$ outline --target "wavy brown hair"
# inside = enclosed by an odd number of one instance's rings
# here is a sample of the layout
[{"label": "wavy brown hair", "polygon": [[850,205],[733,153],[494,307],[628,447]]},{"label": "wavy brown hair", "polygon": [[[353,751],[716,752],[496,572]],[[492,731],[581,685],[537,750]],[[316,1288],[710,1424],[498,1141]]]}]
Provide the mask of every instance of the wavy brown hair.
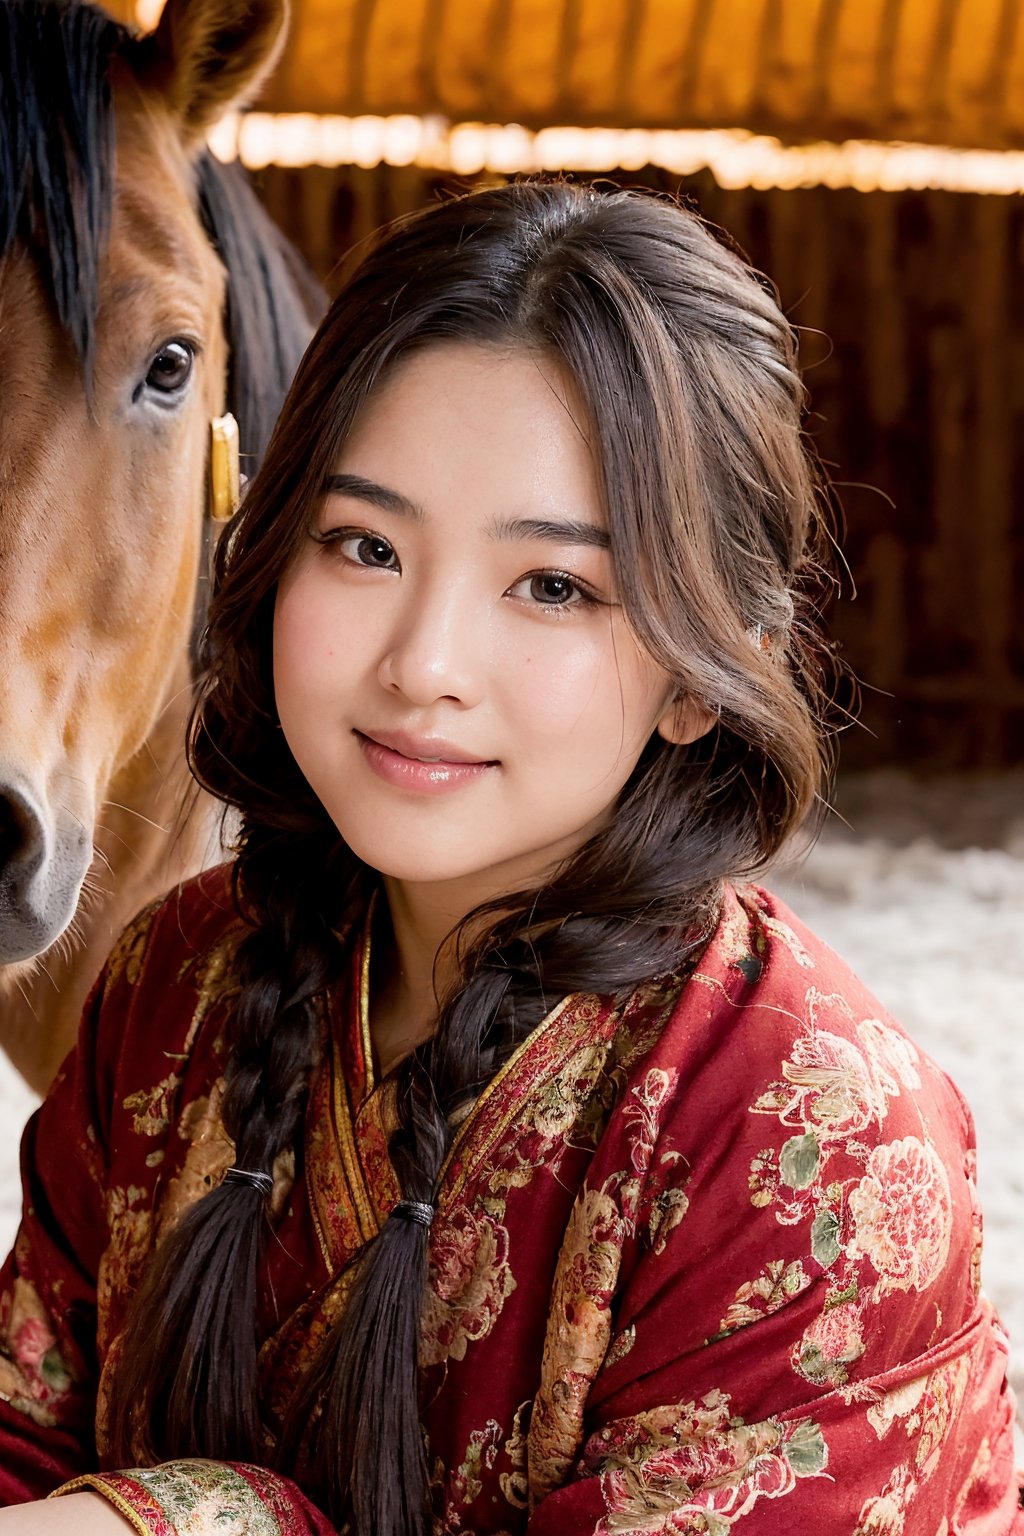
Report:
[{"label": "wavy brown hair", "polygon": [[[616,580],[627,619],[649,655],[718,718],[710,734],[685,748],[651,737],[607,824],[538,888],[508,894],[461,927],[459,983],[440,1001],[434,1035],[399,1067],[401,1121],[390,1150],[405,1197],[431,1202],[456,1115],[557,998],[577,989],[622,998],[644,979],[673,972],[714,927],[723,882],[761,869],[817,803],[826,767],[820,719],[830,655],[816,640],[810,596],[818,581],[828,496],[801,428],[804,399],[793,334],[770,285],[692,211],[651,196],[530,180],[453,199],[390,227],[350,277],[304,357],[257,479],[220,554],[207,640],[205,682],[195,710],[190,756],[197,781],[241,815],[235,877],[252,930],[243,942],[224,1115],[239,1165],[269,1172],[282,1151],[299,1143],[317,1042],[317,1000],[337,979],[346,957],[345,924],[361,912],[376,877],[346,847],[296,765],[277,723],[270,662],[276,584],[305,540],[345,437],[380,381],[410,353],[449,340],[539,349],[560,361],[582,399],[607,515]],[[192,1207],[156,1252],[133,1309],[112,1411],[118,1455],[150,1458],[192,1455],[261,1459],[254,1296],[258,1266],[270,1227],[257,1191],[221,1185]],[[429,1260],[426,1229],[391,1220],[360,1257],[345,1314],[321,1351],[280,1438],[281,1457],[357,1536],[419,1536],[430,1528],[429,1480],[417,1402],[418,1320]]]}]

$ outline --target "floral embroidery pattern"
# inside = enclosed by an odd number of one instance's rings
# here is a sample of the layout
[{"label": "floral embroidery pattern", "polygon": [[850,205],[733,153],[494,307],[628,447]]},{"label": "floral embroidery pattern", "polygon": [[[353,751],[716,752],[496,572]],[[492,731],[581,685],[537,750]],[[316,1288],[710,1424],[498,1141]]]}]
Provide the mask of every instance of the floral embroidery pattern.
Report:
[{"label": "floral embroidery pattern", "polygon": [[933,1148],[913,1136],[875,1148],[869,1156],[866,1175],[848,1197],[856,1233],[851,1251],[865,1254],[879,1275],[877,1294],[894,1290],[923,1290],[932,1283],[946,1262],[951,1236],[950,1194],[947,1173]]},{"label": "floral embroidery pattern", "polygon": [[123,1102],[123,1108],[132,1112],[132,1128],[138,1135],[159,1136],[165,1133],[169,1126],[173,1097],[179,1083],[178,1075],[170,1074],[154,1085],[127,1095]]},{"label": "floral embroidery pattern", "polygon": [[533,1404],[531,1399],[518,1406],[514,1416],[512,1433],[505,1443],[504,1452],[511,1470],[500,1474],[499,1486],[508,1503],[516,1509],[525,1510],[528,1506],[528,1478],[527,1474],[529,1422]]},{"label": "floral embroidery pattern", "polygon": [[583,1190],[574,1208],[562,1249],[552,1296],[540,1392],[535,1402],[529,1437],[532,1492],[541,1494],[562,1481],[578,1450],[586,1397],[608,1349],[611,1335],[611,1306],[620,1259],[628,1224],[610,1187]]},{"label": "floral embroidery pattern", "polygon": [[811,1278],[804,1271],[801,1261],[797,1260],[787,1264],[783,1259],[767,1261],[761,1273],[755,1280],[746,1282],[737,1289],[734,1299],[720,1322],[717,1337],[724,1337],[739,1328],[744,1327],[773,1312],[811,1284]]},{"label": "floral embroidery pattern", "polygon": [[[806,1022],[782,1064],[782,1074],[750,1105],[753,1114],[771,1116],[792,1133],[779,1145],[763,1148],[750,1160],[748,1194],[754,1208],[773,1208],[779,1225],[805,1227],[808,1260],[792,1262],[830,1276],[820,1315],[804,1326],[790,1353],[797,1374],[822,1387],[844,1387],[869,1346],[865,1310],[896,1291],[924,1292],[941,1274],[948,1260],[952,1231],[952,1202],[947,1171],[927,1137],[911,1135],[870,1147],[862,1138],[885,1125],[891,1101],[921,1087],[916,1048],[889,1025],[873,1017],[856,1022],[847,999],[812,986],[806,991]],[[755,1297],[737,1292],[737,1302],[721,1323],[723,1333],[754,1320]],[[847,1034],[824,1026],[834,1020],[846,1020]],[[794,1274],[788,1295],[799,1294]]]},{"label": "floral embroidery pattern", "polygon": [[452,1213],[440,1227],[431,1243],[428,1288],[421,1320],[420,1361],[424,1367],[440,1363],[449,1358],[464,1360],[469,1342],[485,1338],[516,1284],[509,1263],[509,1233],[498,1221],[478,1209],[462,1208]]},{"label": "floral embroidery pattern", "polygon": [[211,1087],[209,1095],[192,1101],[183,1111],[178,1126],[178,1134],[188,1147],[180,1172],[169,1182],[160,1207],[157,1234],[157,1240],[176,1223],[181,1214],[218,1183],[226,1170],[234,1161],[234,1146],[224,1128],[219,1109],[223,1096],[223,1080],[219,1079]]},{"label": "floral embroidery pattern", "polygon": [[795,1039],[790,1057],[782,1063],[782,1080],[771,1085],[752,1106],[755,1113],[777,1114],[782,1124],[800,1128],[821,1142],[860,1135],[872,1124],[882,1125],[890,1099],[900,1094],[902,1088],[913,1089],[921,1086],[916,1067],[917,1052],[912,1044],[879,1020],[865,1020],[856,1025],[857,1042],[818,1026],[818,1020],[832,1008],[849,1017],[849,1006],[842,997],[825,995],[811,987],[806,1000],[810,1028]]},{"label": "floral embroidery pattern", "polygon": [[114,1185],[107,1192],[106,1213],[110,1242],[100,1261],[97,1278],[97,1296],[99,1304],[98,1344],[104,1352],[109,1348],[112,1334],[112,1319],[116,1314],[120,1300],[135,1281],[150,1250],[153,1238],[153,1218],[148,1192],[142,1185],[130,1184],[126,1186]]},{"label": "floral embroidery pattern", "polygon": [[502,1439],[501,1426],[493,1419],[489,1419],[482,1429],[473,1431],[463,1460],[452,1477],[450,1485],[448,1516],[449,1528],[459,1529],[461,1518],[457,1506],[468,1507],[478,1498],[483,1486],[483,1473],[493,1468]]},{"label": "floral embroidery pattern", "polygon": [[157,900],[152,902],[136,916],[133,922],[125,928],[114,944],[107,962],[108,987],[122,978],[130,988],[136,986],[142,973],[143,963],[153,924],[153,920],[163,903]]},{"label": "floral embroidery pattern", "polygon": [[588,1442],[583,1461],[598,1471],[606,1513],[597,1528],[598,1536],[621,1536],[640,1531],[658,1536],[724,1535],[762,1499],[775,1499],[791,1493],[798,1479],[822,1476],[828,1465],[828,1450],[819,1427],[809,1418],[786,1424],[772,1420],[746,1427],[732,1417],[729,1396],[715,1391],[699,1401],[638,1415],[606,1428]]},{"label": "floral embroidery pattern", "polygon": [[58,1411],[72,1384],[71,1374],[61,1353],[52,1323],[35,1288],[24,1278],[15,1279],[12,1293],[4,1299],[2,1327],[6,1353],[0,1357],[0,1392],[38,1425],[47,1426],[57,1423]]},{"label": "floral embroidery pattern", "polygon": [[145,1516],[149,1530],[182,1536],[254,1536],[281,1536],[287,1526],[278,1516],[288,1514],[287,1502],[274,1497],[274,1475],[256,1467],[246,1469],[252,1481],[227,1463],[186,1458],[152,1467],[85,1479],[98,1492],[113,1496],[114,1503],[126,1502]]},{"label": "floral embroidery pattern", "polygon": [[795,1351],[794,1368],[813,1383],[837,1387],[845,1385],[848,1379],[848,1367],[861,1357],[865,1349],[862,1330],[861,1308],[850,1300],[826,1308],[806,1329]]},{"label": "floral embroidery pattern", "polygon": [[942,1448],[956,1421],[969,1383],[972,1361],[971,1354],[965,1354],[936,1368],[933,1372],[892,1391],[867,1410],[867,1420],[881,1441],[899,1424],[909,1440],[916,1440],[914,1462],[921,1480],[931,1477],[938,1464]]},{"label": "floral embroidery pattern", "polygon": [[852,1536],[903,1536],[905,1525],[905,1517],[917,1491],[917,1484],[907,1466],[899,1465],[893,1471],[881,1492],[867,1500],[862,1507]]}]

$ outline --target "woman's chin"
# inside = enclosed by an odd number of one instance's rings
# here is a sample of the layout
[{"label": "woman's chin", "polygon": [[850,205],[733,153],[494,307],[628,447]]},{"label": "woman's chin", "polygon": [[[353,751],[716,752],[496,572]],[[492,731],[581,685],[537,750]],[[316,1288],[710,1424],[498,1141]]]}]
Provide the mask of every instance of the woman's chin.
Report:
[{"label": "woman's chin", "polygon": [[342,836],[363,863],[384,877],[405,884],[428,885],[470,882],[483,876],[492,865],[492,861],[478,850],[452,848],[450,839],[441,847],[429,842],[425,846],[411,839],[393,836],[367,837],[365,827],[351,832],[341,827]]}]

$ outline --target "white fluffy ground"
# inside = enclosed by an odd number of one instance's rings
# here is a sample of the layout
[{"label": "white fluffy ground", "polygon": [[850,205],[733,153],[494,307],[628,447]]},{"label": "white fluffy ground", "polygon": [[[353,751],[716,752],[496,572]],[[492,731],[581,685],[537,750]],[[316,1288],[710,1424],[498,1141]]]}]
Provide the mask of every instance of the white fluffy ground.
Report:
[{"label": "white fluffy ground", "polygon": [[[987,1219],[983,1277],[1016,1346],[1012,1379],[1024,1404],[1024,889],[1024,773],[920,783],[894,771],[845,780],[838,803],[848,825],[834,818],[808,859],[768,881],[800,916],[842,955],[921,1045],[957,1080],[973,1109],[978,1129],[980,1190]],[[17,1221],[17,1139],[34,1100],[12,1071],[0,1060],[0,1245],[9,1246]]]}]

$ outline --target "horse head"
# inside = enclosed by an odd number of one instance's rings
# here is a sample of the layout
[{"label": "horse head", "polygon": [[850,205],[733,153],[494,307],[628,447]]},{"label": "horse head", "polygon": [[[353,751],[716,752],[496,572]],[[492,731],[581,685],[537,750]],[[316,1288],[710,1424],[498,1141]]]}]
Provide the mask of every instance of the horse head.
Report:
[{"label": "horse head", "polygon": [[232,404],[240,418],[243,453],[257,457],[315,317],[317,295],[247,187],[207,155],[204,133],[223,112],[255,91],[272,65],[286,25],[285,0],[169,0],[154,34],[137,39],[85,4],[0,0],[0,856],[0,1038],[30,1081],[42,1086],[66,1047],[87,986],[118,929],[135,909],[196,860],[195,848],[173,845],[169,827],[182,786],[182,742],[190,695],[190,643],[206,556],[205,485],[210,420]]}]

